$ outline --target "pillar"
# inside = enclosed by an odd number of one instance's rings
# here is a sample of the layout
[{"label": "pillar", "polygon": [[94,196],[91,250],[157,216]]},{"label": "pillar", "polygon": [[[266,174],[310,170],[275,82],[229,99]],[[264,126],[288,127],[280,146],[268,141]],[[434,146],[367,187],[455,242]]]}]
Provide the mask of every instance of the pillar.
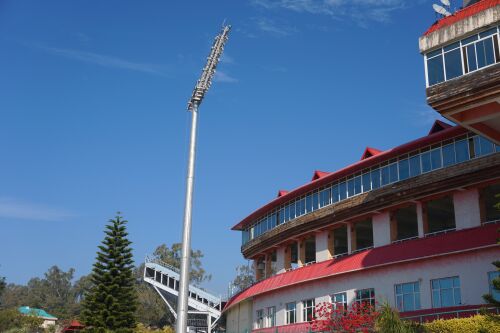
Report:
[{"label": "pillar", "polygon": [[460,191],[453,193],[454,208],[456,229],[458,230],[480,226],[481,222],[480,204],[479,197],[479,191],[476,189],[470,189],[472,190]]},{"label": "pillar", "polygon": [[322,231],[317,233],[316,233],[315,237],[316,253],[316,259],[315,257],[316,262],[319,262],[327,260],[331,258],[331,253],[329,247],[329,231]]},{"label": "pillar", "polygon": [[300,267],[305,265],[305,244],[304,240],[300,240],[297,242],[298,252],[298,266]]},{"label": "pillar", "polygon": [[418,230],[418,237],[422,238],[423,237],[424,237],[428,229],[426,214],[424,211],[424,206],[421,202],[417,202],[416,205],[417,218]]}]

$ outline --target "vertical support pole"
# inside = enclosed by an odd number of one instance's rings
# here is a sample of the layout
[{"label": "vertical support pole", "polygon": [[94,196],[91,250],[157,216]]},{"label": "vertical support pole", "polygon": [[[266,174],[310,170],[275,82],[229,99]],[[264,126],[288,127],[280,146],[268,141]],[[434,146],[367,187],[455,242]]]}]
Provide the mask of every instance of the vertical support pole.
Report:
[{"label": "vertical support pole", "polygon": [[207,327],[208,325],[207,329],[207,333],[211,333],[211,327],[212,325],[211,318],[212,320],[211,315],[210,313],[207,313],[207,323],[208,323]]},{"label": "vertical support pole", "polygon": [[187,332],[188,302],[188,293],[190,269],[191,235],[192,207],[193,196],[194,174],[196,147],[197,121],[198,111],[198,105],[194,103],[191,111],[192,117],[190,138],[189,155],[187,175],[185,204],[181,258],[179,296],[178,299],[176,330],[177,333],[183,333]]}]

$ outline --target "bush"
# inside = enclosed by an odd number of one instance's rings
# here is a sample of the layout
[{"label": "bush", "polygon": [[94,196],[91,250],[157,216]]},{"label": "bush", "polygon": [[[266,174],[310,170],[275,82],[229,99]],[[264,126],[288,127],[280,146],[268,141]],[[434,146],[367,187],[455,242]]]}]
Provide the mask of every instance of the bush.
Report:
[{"label": "bush", "polygon": [[141,323],[139,323],[134,330],[134,333],[175,333],[174,329],[173,328],[169,326],[165,326],[163,329],[159,329],[149,328],[144,325]]},{"label": "bush", "polygon": [[429,333],[500,333],[500,316],[480,315],[476,315],[476,316],[465,318],[442,320],[442,319],[423,324],[424,326]]}]

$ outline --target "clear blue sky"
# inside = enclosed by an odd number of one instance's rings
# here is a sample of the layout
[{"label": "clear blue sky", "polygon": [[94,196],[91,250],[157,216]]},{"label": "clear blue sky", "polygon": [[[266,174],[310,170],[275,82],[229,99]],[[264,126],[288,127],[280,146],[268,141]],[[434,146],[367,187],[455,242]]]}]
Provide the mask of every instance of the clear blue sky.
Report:
[{"label": "clear blue sky", "polygon": [[196,175],[192,246],[205,252],[204,266],[214,277],[207,287],[224,293],[237,265],[245,263],[240,253],[241,235],[229,229],[248,214],[275,197],[279,189],[290,190],[310,180],[314,170],[333,171],[359,159],[366,146],[387,149],[426,134],[437,114],[426,106],[423,60],[418,51],[418,37],[436,20],[429,1],[381,0],[125,1],[30,1],[2,0],[0,6],[0,275],[15,283],[26,283],[30,277],[42,275],[54,263],[65,269],[75,267],[77,276],[89,273],[105,222],[120,210],[129,221],[128,225],[137,264],[160,243],[170,244],[180,241],[190,115],[185,110],[187,101],[209,51],[213,38],[225,18],[234,26],[215,81],[200,110],[199,146]]}]

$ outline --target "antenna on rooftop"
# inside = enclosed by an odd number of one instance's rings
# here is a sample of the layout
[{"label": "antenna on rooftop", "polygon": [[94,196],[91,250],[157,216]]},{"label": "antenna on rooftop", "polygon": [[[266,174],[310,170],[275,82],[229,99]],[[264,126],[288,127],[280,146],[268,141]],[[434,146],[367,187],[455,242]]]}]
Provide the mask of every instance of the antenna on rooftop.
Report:
[{"label": "antenna on rooftop", "polygon": [[[448,16],[452,15],[451,14],[447,9],[442,6],[437,4],[433,4],[433,8],[436,13],[441,15],[445,17]],[[448,0],[441,0],[442,3],[449,2]]]}]

